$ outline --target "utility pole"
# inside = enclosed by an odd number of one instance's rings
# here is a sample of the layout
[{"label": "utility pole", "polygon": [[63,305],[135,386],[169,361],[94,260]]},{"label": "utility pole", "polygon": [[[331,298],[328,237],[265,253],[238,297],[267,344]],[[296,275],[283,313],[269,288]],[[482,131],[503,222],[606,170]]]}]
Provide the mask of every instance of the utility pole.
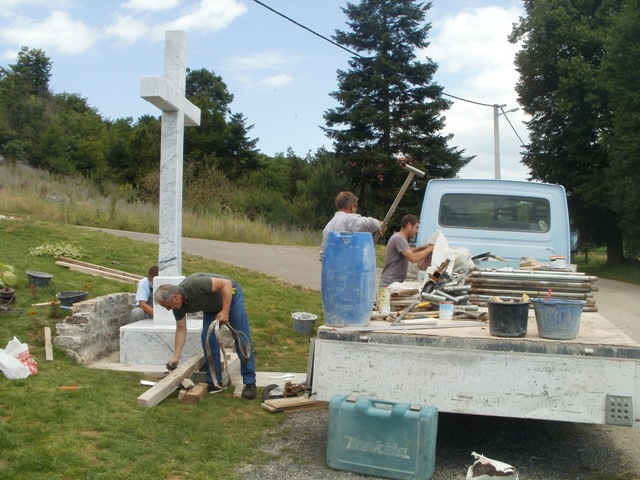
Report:
[{"label": "utility pole", "polygon": [[494,103],[493,107],[494,125],[494,157],[495,179],[500,179],[500,153],[499,130],[499,117],[500,115],[517,111],[518,109],[517,107],[509,110],[505,112],[499,113],[499,109],[501,109],[507,105],[505,104],[499,105]]}]

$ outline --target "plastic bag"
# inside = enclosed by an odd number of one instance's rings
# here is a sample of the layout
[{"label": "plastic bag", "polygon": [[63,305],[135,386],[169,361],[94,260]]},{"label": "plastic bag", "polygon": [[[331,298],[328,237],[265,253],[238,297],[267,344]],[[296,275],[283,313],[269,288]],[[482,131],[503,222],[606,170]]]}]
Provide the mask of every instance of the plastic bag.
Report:
[{"label": "plastic bag", "polygon": [[8,379],[22,379],[26,378],[30,375],[29,368],[25,365],[21,363],[18,359],[12,356],[7,353],[2,349],[0,349],[0,369]]},{"label": "plastic bag", "polygon": [[34,358],[30,354],[28,344],[20,342],[15,336],[7,345],[5,349],[5,352],[19,360],[19,361],[29,369],[29,373],[33,375],[37,374],[37,365]]}]

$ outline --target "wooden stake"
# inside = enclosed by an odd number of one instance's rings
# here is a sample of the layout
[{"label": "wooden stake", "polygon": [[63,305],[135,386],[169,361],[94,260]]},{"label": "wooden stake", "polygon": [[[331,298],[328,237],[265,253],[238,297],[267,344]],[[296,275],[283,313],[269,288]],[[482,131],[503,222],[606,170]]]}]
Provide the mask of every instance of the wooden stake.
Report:
[{"label": "wooden stake", "polygon": [[53,361],[53,355],[51,339],[51,331],[50,327],[44,327],[45,343],[45,360],[48,361]]}]

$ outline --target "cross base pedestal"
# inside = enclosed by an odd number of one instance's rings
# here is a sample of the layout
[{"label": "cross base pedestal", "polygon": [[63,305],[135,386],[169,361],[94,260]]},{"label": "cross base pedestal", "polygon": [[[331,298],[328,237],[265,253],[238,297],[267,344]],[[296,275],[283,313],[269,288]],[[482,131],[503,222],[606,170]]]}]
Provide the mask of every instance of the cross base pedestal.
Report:
[{"label": "cross base pedestal", "polygon": [[[120,327],[120,363],[136,365],[165,365],[172,355],[175,342],[175,321],[172,325],[154,324],[153,320],[143,320]],[[187,320],[187,337],[181,358],[181,362],[185,361],[202,350],[200,334],[203,320],[199,319]]]}]

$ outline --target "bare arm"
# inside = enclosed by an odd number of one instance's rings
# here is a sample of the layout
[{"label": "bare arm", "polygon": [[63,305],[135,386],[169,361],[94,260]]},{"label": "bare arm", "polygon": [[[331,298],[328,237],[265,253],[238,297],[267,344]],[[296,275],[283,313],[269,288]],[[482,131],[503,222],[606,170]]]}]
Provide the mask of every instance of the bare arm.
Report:
[{"label": "bare arm", "polygon": [[175,368],[178,365],[181,357],[182,351],[186,341],[187,333],[186,316],[180,320],[176,321],[176,328],[174,344],[174,349],[173,354],[171,358],[167,364]]},{"label": "bare arm", "polygon": [[232,298],[233,291],[232,290],[232,282],[228,279],[212,277],[212,292],[221,292],[222,298],[222,308],[216,317],[221,324],[226,324],[229,318],[229,314]]},{"label": "bare arm", "polygon": [[422,246],[408,249],[401,252],[406,259],[413,263],[417,263],[421,262],[425,259],[432,253],[433,249],[433,244],[427,244]]},{"label": "bare arm", "polygon": [[147,314],[151,316],[153,316],[153,305],[146,302],[147,301],[140,300],[138,303],[139,308],[140,308]]}]

